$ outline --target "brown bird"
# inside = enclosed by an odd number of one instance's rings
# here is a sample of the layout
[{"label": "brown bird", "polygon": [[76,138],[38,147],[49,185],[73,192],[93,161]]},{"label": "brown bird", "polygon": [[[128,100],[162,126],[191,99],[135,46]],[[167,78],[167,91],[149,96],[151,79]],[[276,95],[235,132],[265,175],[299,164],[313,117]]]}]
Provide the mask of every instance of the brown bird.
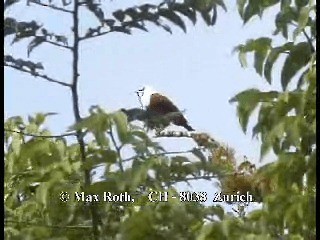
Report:
[{"label": "brown bird", "polygon": [[194,129],[189,125],[187,120],[183,114],[181,112],[173,103],[169,98],[155,91],[152,87],[146,86],[136,91],[136,92],[139,98],[139,100],[142,106],[147,112],[161,116],[168,116],[170,120],[174,125],[181,126],[188,130],[189,131],[194,131]]}]

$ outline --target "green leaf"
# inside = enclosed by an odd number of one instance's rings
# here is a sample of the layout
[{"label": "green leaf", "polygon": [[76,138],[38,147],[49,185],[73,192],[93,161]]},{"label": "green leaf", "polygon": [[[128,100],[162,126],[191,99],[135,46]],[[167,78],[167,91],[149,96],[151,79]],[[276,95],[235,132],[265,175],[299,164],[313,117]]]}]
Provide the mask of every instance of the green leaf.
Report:
[{"label": "green leaf", "polygon": [[295,0],[295,5],[299,8],[306,6],[309,2],[309,0]]},{"label": "green leaf", "polygon": [[257,44],[256,49],[254,55],[254,67],[257,73],[261,76],[262,76],[263,68],[266,57],[266,56],[271,45],[271,39],[267,38],[261,38],[260,37],[259,42],[255,43]]},{"label": "green leaf", "polygon": [[107,137],[106,136],[105,132],[99,131],[94,131],[93,133],[97,142],[99,146],[103,147],[107,147],[109,145],[109,141]]},{"label": "green leaf", "polygon": [[32,51],[34,49],[44,42],[46,39],[46,37],[44,36],[38,36],[36,37],[29,43],[27,51],[28,56],[29,58],[30,54]]},{"label": "green leaf", "polygon": [[116,125],[116,127],[118,135],[119,138],[122,143],[126,143],[128,140],[129,135],[128,134],[128,128],[127,117],[123,112],[119,111],[112,114],[112,117]]},{"label": "green leaf", "polygon": [[92,1],[86,1],[86,2],[85,6],[98,18],[101,23],[104,21],[104,14],[103,10],[99,7],[99,4],[92,3],[94,2]]},{"label": "green leaf", "polygon": [[11,145],[11,149],[14,154],[18,155],[20,154],[21,146],[22,142],[21,141],[18,137],[14,137],[12,140]]},{"label": "green leaf", "polygon": [[189,7],[184,4],[178,3],[174,3],[176,4],[173,4],[171,8],[172,8],[173,11],[176,11],[182,14],[188,18],[193,24],[194,26],[196,22],[196,11]]},{"label": "green leaf", "polygon": [[99,151],[95,153],[91,156],[87,157],[86,161],[83,165],[82,168],[86,170],[91,170],[98,165],[102,163],[116,163],[118,158],[117,152],[109,149],[107,150]]},{"label": "green leaf", "polygon": [[227,12],[227,8],[226,5],[225,5],[223,0],[214,0],[213,2],[218,5],[222,7],[224,10],[225,11]]},{"label": "green leaf", "polygon": [[245,8],[243,14],[243,20],[245,25],[254,15],[259,15],[261,18],[262,13],[262,9],[260,5],[260,1],[250,0],[249,1],[249,2]]},{"label": "green leaf", "polygon": [[161,9],[161,7],[158,11],[159,15],[167,19],[178,26],[186,33],[186,28],[185,24],[179,15],[178,15],[172,11],[171,11],[167,9]]},{"label": "green leaf", "polygon": [[246,52],[240,51],[239,54],[239,59],[240,63],[243,68],[247,67]]},{"label": "green leaf", "polygon": [[262,37],[261,38],[255,39],[251,39],[246,42],[246,44],[237,46],[234,50],[239,52],[239,60],[241,64],[242,68],[247,66],[246,57],[246,53],[249,52],[254,52],[254,66],[256,70],[256,72],[260,75],[262,75],[263,68],[263,64],[265,60],[268,51],[271,46],[271,44],[272,40],[270,38]]},{"label": "green leaf", "polygon": [[47,116],[55,115],[58,113],[50,112],[48,113],[37,113],[34,119],[34,123],[38,126],[41,126],[45,121]]},{"label": "green leaf", "polygon": [[113,11],[113,15],[118,21],[123,22],[123,21],[125,17],[125,15],[123,11],[122,10],[118,10],[114,12]]},{"label": "green leaf", "polygon": [[114,32],[121,32],[126,34],[131,35],[131,30],[124,26],[113,26],[109,28],[111,29],[110,30]]},{"label": "green leaf", "polygon": [[142,185],[144,185],[144,183],[146,180],[148,175],[148,171],[153,163],[151,161],[140,165],[139,166],[132,169],[131,174],[132,174],[130,180],[130,186],[132,190],[135,190],[137,186]]},{"label": "green leaf", "polygon": [[248,89],[236,95],[236,96],[229,100],[230,103],[234,102],[238,102],[238,104],[237,111],[240,123],[241,126],[243,131],[246,132],[247,128],[248,121],[251,114],[257,106],[259,102],[259,95],[260,91],[257,89]]},{"label": "green leaf", "polygon": [[84,118],[79,122],[73,125],[68,129],[72,130],[82,130],[86,129],[91,132],[95,133],[96,132],[106,132],[110,127],[109,115],[105,113],[102,109],[98,108],[96,112],[90,110],[91,114],[90,116]]},{"label": "green leaf", "polygon": [[299,70],[307,64],[310,59],[312,51],[308,43],[306,42],[301,42],[294,46],[291,50],[288,57],[286,58],[281,74],[281,82],[283,90],[285,90],[293,77],[294,77]]},{"label": "green leaf", "polygon": [[245,17],[244,16],[244,9],[246,8],[244,8],[247,1],[248,0],[237,0],[237,4],[238,12],[241,18]]},{"label": "green leaf", "polygon": [[300,11],[298,21],[298,27],[294,30],[293,35],[293,39],[295,42],[296,37],[301,33],[306,26],[308,22],[309,18],[310,7],[303,7]]},{"label": "green leaf", "polygon": [[204,11],[200,13],[202,14],[201,15],[203,19],[208,26],[212,25],[212,19],[209,12]]},{"label": "green leaf", "polygon": [[288,19],[284,14],[283,12],[279,12],[276,17],[275,23],[276,27],[276,29],[273,34],[275,35],[281,32],[284,38],[288,39],[288,24],[289,20]]},{"label": "green leaf", "polygon": [[7,8],[20,1],[21,0],[5,0],[4,5],[4,10],[8,9]]},{"label": "green leaf", "polygon": [[266,60],[264,67],[264,75],[268,83],[271,84],[272,79],[271,75],[273,66],[275,62],[278,58],[280,54],[285,52],[291,49],[293,45],[292,41],[287,43],[282,46],[273,48],[272,48]]},{"label": "green leaf", "polygon": [[148,32],[147,28],[145,27],[144,23],[135,22],[131,21],[132,22],[123,22],[122,25],[124,27],[129,27],[136,28],[142,30],[146,32]]}]

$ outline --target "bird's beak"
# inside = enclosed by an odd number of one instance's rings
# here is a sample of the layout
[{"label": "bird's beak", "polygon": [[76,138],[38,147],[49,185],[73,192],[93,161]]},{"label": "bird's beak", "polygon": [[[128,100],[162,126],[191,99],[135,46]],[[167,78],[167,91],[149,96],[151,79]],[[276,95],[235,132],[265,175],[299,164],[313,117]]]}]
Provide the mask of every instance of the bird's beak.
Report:
[{"label": "bird's beak", "polygon": [[139,92],[140,91],[135,91],[134,93],[139,97],[140,97]]}]

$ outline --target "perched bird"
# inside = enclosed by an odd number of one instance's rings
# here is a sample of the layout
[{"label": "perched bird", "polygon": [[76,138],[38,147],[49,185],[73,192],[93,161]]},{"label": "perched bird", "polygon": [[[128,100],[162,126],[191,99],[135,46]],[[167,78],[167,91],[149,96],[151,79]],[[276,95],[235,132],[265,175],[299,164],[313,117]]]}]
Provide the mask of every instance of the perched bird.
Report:
[{"label": "perched bird", "polygon": [[181,112],[173,103],[169,98],[159,93],[152,88],[153,87],[145,86],[137,91],[136,92],[140,102],[144,110],[146,110],[149,115],[153,115],[158,116],[161,118],[168,118],[167,126],[171,121],[175,125],[183,127],[189,131],[194,131],[194,129],[189,125],[187,120]]}]

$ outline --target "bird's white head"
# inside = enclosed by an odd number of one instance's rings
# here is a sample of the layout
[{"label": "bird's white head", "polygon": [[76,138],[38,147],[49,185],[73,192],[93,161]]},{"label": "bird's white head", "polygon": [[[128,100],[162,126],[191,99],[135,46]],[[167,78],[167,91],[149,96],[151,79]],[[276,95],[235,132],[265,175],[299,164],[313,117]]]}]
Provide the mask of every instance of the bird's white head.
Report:
[{"label": "bird's white head", "polygon": [[152,94],[156,93],[156,91],[151,87],[146,85],[144,86],[138,90],[136,91],[137,97],[138,95],[139,100],[144,108],[145,108],[149,105],[150,101],[150,98]]}]

